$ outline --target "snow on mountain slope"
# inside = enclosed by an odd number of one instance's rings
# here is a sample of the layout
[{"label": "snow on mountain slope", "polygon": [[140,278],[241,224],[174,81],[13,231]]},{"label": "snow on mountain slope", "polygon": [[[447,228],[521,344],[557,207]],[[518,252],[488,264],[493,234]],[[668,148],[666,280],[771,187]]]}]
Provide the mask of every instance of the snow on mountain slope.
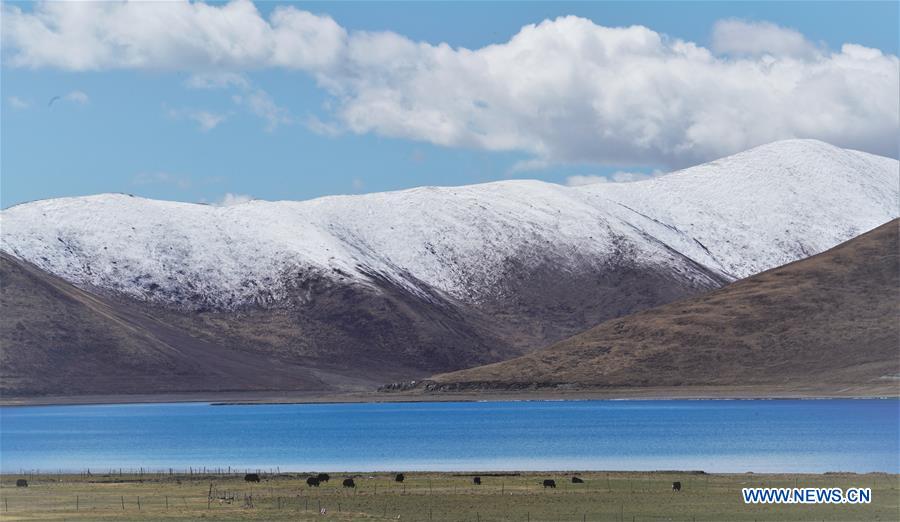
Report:
[{"label": "snow on mountain slope", "polygon": [[532,268],[549,265],[563,272],[601,271],[610,263],[660,271],[702,288],[719,284],[709,272],[730,280],[817,253],[898,216],[898,161],[805,140],[779,142],[649,181],[573,188],[535,181],[511,181],[452,188],[427,187],[397,192],[323,198],[300,202],[252,202],[226,207],[158,201],[113,194],[39,201],[2,211],[0,249],[78,285],[110,290],[141,299],[181,306],[229,309],[250,303],[275,304],[302,289],[304,280],[321,277],[340,283],[369,285],[376,273],[423,297],[436,290],[462,301],[477,303],[503,291],[502,278],[509,277],[509,266]]},{"label": "snow on mountain slope", "polygon": [[712,162],[643,182],[593,185],[580,189],[598,198],[597,205],[603,205],[622,220],[626,220],[698,262],[735,278],[741,278],[821,252],[897,217],[900,204],[898,160],[840,148],[815,140],[788,140],[762,146]]}]

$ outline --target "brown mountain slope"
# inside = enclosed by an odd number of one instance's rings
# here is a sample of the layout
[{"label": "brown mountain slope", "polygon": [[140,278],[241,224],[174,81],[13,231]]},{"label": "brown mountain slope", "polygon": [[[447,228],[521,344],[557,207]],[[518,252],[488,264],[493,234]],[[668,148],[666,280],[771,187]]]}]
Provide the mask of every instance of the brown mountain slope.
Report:
[{"label": "brown mountain slope", "polygon": [[0,352],[0,392],[5,396],[56,394],[130,393],[207,390],[268,389],[284,386],[300,389],[322,388],[320,379],[309,371],[227,349],[191,335],[131,306],[85,292],[56,277],[4,254],[0,254],[0,305],[3,311],[0,321],[3,341]]},{"label": "brown mountain slope", "polygon": [[577,384],[586,387],[629,387],[707,385],[742,386],[764,385],[785,387],[812,386],[822,389],[861,385],[890,386],[900,382],[900,258],[898,254],[898,220],[893,221],[816,256],[758,274],[709,293],[609,321],[552,346],[512,360],[440,375],[427,388],[445,390],[530,388]]},{"label": "brown mountain slope", "polygon": [[[0,391],[4,396],[145,394],[202,391],[332,391],[373,389],[385,381],[422,378],[430,374],[504,360],[572,334],[587,324],[704,291],[689,281],[648,270],[610,267],[601,276],[563,274],[550,270],[529,279],[539,286],[513,289],[508,293],[519,300],[484,303],[481,310],[438,294],[415,294],[376,273],[370,274],[373,285],[339,284],[324,278],[309,277],[294,289],[289,300],[274,307],[248,307],[235,311],[173,309],[108,292],[81,289],[26,262],[0,252]],[[537,292],[542,281],[556,282]]]},{"label": "brown mountain slope", "polygon": [[315,307],[247,310],[239,312],[182,312],[130,299],[85,291],[31,265],[0,252],[0,394],[7,397],[51,395],[136,394],[202,391],[263,391],[292,390],[323,391],[369,389],[386,380],[412,378],[430,373],[427,368],[450,368],[484,363],[522,353],[497,339],[485,327],[486,320],[476,314],[458,310],[436,298],[424,302],[383,281],[376,292],[350,286],[307,288],[306,295],[315,295]]}]

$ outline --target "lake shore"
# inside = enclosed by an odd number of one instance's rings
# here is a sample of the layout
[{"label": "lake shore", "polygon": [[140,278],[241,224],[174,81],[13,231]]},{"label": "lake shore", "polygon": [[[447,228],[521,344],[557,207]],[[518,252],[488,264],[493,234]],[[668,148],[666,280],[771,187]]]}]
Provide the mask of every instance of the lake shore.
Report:
[{"label": "lake shore", "polygon": [[900,398],[900,382],[888,381],[883,384],[840,388],[804,387],[718,386],[646,387],[558,390],[544,389],[505,391],[501,390],[427,393],[416,391],[392,392],[364,391],[338,392],[279,391],[241,391],[140,394],[14,397],[0,397],[0,406],[22,406],[199,402],[219,404],[275,404],[342,403],[421,402],[527,401],[590,400],[658,400],[793,399],[874,398]]},{"label": "lake shore", "polygon": [[[734,520],[829,520],[893,520],[900,509],[900,475],[879,473],[785,474],[712,474],[672,471],[646,472],[587,472],[565,471],[533,473],[404,473],[404,482],[397,482],[395,473],[331,473],[330,480],[312,488],[306,481],[314,473],[259,473],[259,482],[245,482],[245,472],[207,473],[195,470],[191,473],[106,473],[95,471],[91,474],[0,474],[0,503],[4,520],[262,520],[534,520],[668,520],[691,521]],[[872,488],[871,504],[744,504],[740,490],[747,487]],[[28,480],[28,487],[15,487],[18,479]],[[554,487],[544,487],[544,480],[554,480]],[[346,479],[352,479],[354,487],[343,487]],[[679,482],[681,491],[673,491],[673,482]]]}]

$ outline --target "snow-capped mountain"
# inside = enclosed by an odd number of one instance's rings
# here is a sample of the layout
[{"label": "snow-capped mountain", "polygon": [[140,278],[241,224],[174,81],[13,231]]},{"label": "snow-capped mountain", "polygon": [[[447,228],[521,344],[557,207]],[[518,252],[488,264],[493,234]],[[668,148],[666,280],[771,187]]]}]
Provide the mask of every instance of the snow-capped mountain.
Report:
[{"label": "snow-capped mountain", "polygon": [[[306,369],[308,387],[340,386],[353,379],[366,381],[411,378],[495,361],[555,342],[605,320],[707,291],[731,281],[823,251],[899,216],[900,167],[898,161],[804,139],[771,143],[718,161],[645,181],[570,187],[535,181],[508,181],[461,187],[430,187],[369,195],[328,197],[307,201],[255,201],[224,207],[152,200],[116,194],[46,200],[14,206],[0,213],[0,247],[8,274],[19,274],[6,302],[30,311],[4,326],[6,368],[20,364],[31,386],[42,386],[33,358],[10,362],[18,342],[45,360],[54,360],[72,336],[84,335],[83,354],[101,341],[112,350],[128,345],[121,360],[176,369],[187,361],[203,373],[203,353],[231,349],[215,361],[286,361]],[[59,311],[50,288],[61,289],[60,279],[75,286],[86,309]],[[26,320],[52,309],[60,320],[31,324]],[[89,378],[70,382],[67,388],[95,392]],[[111,315],[117,316],[115,333],[105,325]],[[248,363],[222,367],[225,375]],[[65,318],[78,316],[81,323],[69,326]],[[94,296],[106,305],[101,313],[95,307]],[[40,290],[41,302],[35,305],[30,296]],[[196,382],[221,382],[207,375]],[[133,332],[151,332],[134,341]],[[164,389],[179,389],[176,379]],[[260,376],[254,387],[270,382]]]},{"label": "snow-capped mountain", "polygon": [[256,201],[225,207],[158,201],[117,194],[47,200],[15,206],[2,212],[0,249],[82,287],[99,288],[169,305],[229,309],[250,303],[274,304],[287,298],[299,280],[314,275],[338,281],[368,284],[375,273],[424,296],[435,290],[465,302],[478,303],[502,292],[511,267],[551,266],[562,271],[598,271],[614,260],[653,270],[662,270],[697,285],[716,284],[710,273],[731,281],[822,251],[898,216],[898,161],[839,148],[818,141],[798,140],[770,144],[730,157],[648,181],[569,187],[535,181],[508,181],[461,187],[429,187],[395,192],[323,198],[299,202]]}]

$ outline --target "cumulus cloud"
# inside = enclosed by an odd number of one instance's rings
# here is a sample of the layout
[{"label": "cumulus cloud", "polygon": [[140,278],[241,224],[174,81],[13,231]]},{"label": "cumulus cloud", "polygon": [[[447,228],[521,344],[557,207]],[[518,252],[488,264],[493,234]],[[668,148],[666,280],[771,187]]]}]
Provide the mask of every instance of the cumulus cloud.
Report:
[{"label": "cumulus cloud", "polygon": [[664,175],[666,173],[657,169],[650,173],[617,171],[607,176],[593,175],[574,175],[566,178],[565,184],[572,187],[590,185],[599,183],[616,182],[632,182],[645,180]]},{"label": "cumulus cloud", "polygon": [[760,56],[768,54],[775,56],[786,56],[809,59],[814,58],[821,54],[819,47],[807,40],[803,34],[796,30],[782,27],[772,23],[763,21],[747,21],[735,19],[718,20],[714,25],[712,37],[712,49],[718,54],[730,54],[740,56]]},{"label": "cumulus cloud", "polygon": [[248,202],[254,200],[253,196],[241,194],[226,193],[218,202],[214,203],[214,205],[219,206],[231,206],[240,204]]},{"label": "cumulus cloud", "polygon": [[[392,32],[349,32],[328,17],[299,10],[293,6],[276,8],[267,20],[247,0],[238,0],[222,5],[196,3],[41,3],[28,12],[3,3],[3,43],[8,65],[28,67],[54,67],[68,70],[161,69],[218,74],[262,68],[283,68],[307,71],[332,96],[328,118],[310,120],[312,129],[373,133],[456,147],[525,152],[531,157],[519,166],[526,169],[561,163],[686,166],[775,140],[798,137],[819,139],[843,146],[896,157],[896,137],[900,123],[898,57],[849,43],[836,50],[823,49],[796,31],[768,23],[725,20],[714,26],[712,50],[641,26],[605,27],[572,15],[525,26],[507,41],[473,50],[416,41]],[[291,119],[268,97],[240,94],[239,102],[265,119],[270,129]]]},{"label": "cumulus cloud", "polygon": [[170,70],[216,70],[273,66],[306,69],[333,60],[343,43],[347,32],[330,18],[316,15],[289,7],[276,8],[268,21],[263,19],[250,0],[235,0],[221,6],[197,2],[40,2],[27,12],[15,5],[3,4],[2,29],[4,47],[11,46],[9,64],[28,67],[54,67],[66,70],[80,71],[120,68]]}]

